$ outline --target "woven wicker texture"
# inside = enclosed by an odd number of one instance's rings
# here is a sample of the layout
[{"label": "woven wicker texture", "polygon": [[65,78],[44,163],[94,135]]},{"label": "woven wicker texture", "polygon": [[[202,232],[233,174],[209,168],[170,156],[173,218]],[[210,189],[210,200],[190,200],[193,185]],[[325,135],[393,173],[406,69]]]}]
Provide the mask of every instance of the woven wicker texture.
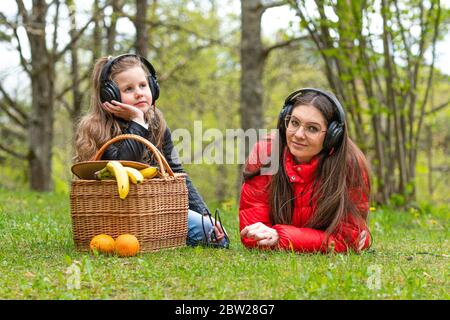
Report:
[{"label": "woven wicker texture", "polygon": [[[162,178],[145,179],[143,183],[137,185],[131,184],[128,196],[123,200],[118,197],[117,184],[115,180],[72,180],[70,198],[73,237],[77,250],[84,251],[88,250],[91,239],[96,235],[103,233],[110,234],[114,239],[121,234],[128,233],[135,235],[140,242],[141,252],[149,252],[167,248],[181,247],[186,245],[187,229],[188,195],[185,179],[185,174],[174,174],[163,157],[154,146],[149,147],[150,142],[138,136],[130,135],[121,135],[109,141],[108,144],[119,140],[131,138],[141,141],[145,144],[154,152],[159,153],[156,157],[160,165]],[[101,157],[101,153],[95,156],[93,161]]]}]

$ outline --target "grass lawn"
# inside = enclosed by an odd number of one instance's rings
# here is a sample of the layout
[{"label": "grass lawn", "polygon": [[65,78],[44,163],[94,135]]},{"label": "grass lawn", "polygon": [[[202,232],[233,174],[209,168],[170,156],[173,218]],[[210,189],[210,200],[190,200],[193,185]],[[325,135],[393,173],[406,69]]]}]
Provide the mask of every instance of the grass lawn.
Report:
[{"label": "grass lawn", "polygon": [[[189,247],[144,254],[129,258],[99,256],[75,251],[71,231],[71,222],[68,195],[44,194],[23,191],[17,192],[0,190],[0,299],[449,299],[449,253],[450,249],[448,225],[450,208],[446,207],[418,211],[396,212],[385,209],[377,209],[370,214],[370,226],[374,239],[372,248],[361,254],[332,255],[312,254],[296,254],[288,252],[263,252],[245,249],[239,241],[237,209],[229,205],[221,205],[223,221],[229,232],[232,244],[229,250]],[[80,288],[70,287],[72,277],[70,265],[80,266]]]}]

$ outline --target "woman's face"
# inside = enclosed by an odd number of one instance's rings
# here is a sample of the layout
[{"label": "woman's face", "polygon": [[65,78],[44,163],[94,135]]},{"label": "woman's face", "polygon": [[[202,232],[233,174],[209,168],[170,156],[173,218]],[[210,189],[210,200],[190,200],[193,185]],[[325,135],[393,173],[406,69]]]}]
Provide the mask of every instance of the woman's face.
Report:
[{"label": "woman's face", "polygon": [[288,115],[286,122],[286,134],[287,146],[297,162],[300,163],[308,162],[322,150],[327,128],[326,121],[321,112],[313,106],[309,105],[299,105],[294,108],[290,117]]},{"label": "woman's face", "polygon": [[144,113],[148,111],[152,104],[152,96],[150,88],[148,83],[148,79],[146,74],[144,70],[140,67],[133,67],[117,74],[114,80],[118,87],[120,92],[122,103],[130,105],[135,107],[139,109]]}]

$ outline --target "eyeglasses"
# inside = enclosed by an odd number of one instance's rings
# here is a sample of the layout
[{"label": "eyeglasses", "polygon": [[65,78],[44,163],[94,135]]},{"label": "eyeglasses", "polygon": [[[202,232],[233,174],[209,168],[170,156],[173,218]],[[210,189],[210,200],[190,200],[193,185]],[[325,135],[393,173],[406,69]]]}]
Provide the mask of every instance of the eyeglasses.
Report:
[{"label": "eyeglasses", "polygon": [[300,127],[303,127],[305,135],[310,138],[315,138],[319,136],[321,132],[326,132],[326,130],[322,130],[321,126],[319,124],[313,123],[307,123],[305,124],[295,117],[290,115],[289,115],[285,117],[285,125],[287,132],[294,133],[298,131]]}]

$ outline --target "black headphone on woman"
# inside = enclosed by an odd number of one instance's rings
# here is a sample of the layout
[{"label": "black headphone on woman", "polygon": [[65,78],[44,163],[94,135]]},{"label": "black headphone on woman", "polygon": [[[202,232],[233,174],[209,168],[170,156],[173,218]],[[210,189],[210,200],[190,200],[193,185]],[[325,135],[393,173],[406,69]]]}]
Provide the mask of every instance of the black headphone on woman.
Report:
[{"label": "black headphone on woman", "polygon": [[149,85],[152,95],[153,99],[153,103],[158,99],[160,90],[157,80],[156,72],[154,68],[150,62],[143,57],[139,56],[135,54],[123,54],[111,59],[107,61],[102,70],[100,80],[100,98],[101,102],[110,102],[113,100],[121,102],[120,91],[116,84],[108,78],[112,67],[114,63],[121,59],[125,57],[135,57],[139,59],[143,63],[150,73],[148,77],[148,81]]},{"label": "black headphone on woman", "polygon": [[339,147],[342,141],[344,135],[345,123],[345,113],[343,107],[334,95],[319,89],[313,88],[302,88],[291,93],[285,100],[284,105],[279,115],[279,119],[281,124],[281,134],[285,135],[285,125],[284,118],[291,113],[294,103],[295,98],[303,94],[310,92],[314,92],[320,94],[324,96],[330,101],[337,111],[338,117],[337,121],[331,122],[328,127],[323,145],[324,150],[330,152],[335,148]]}]

